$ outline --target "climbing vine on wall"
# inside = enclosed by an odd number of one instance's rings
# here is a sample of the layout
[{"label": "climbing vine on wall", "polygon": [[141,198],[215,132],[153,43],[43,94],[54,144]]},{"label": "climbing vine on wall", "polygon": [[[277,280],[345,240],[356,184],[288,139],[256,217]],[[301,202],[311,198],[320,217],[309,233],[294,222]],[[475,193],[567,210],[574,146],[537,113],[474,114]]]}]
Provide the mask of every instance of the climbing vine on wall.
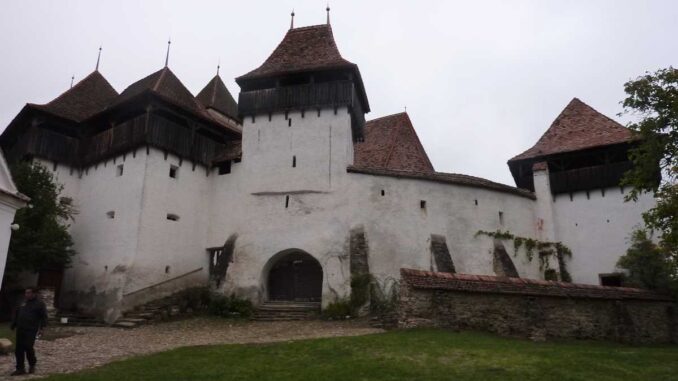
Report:
[{"label": "climbing vine on wall", "polygon": [[502,240],[512,240],[514,247],[514,256],[517,256],[521,248],[524,247],[526,257],[530,263],[534,258],[535,248],[539,254],[540,266],[540,271],[545,271],[549,270],[549,258],[554,255],[558,263],[559,268],[562,281],[571,282],[571,277],[567,269],[565,258],[570,258],[572,254],[571,250],[561,242],[555,242],[541,241],[531,238],[516,236],[508,231],[503,231],[498,230],[494,232],[479,230],[475,236],[483,235]]}]

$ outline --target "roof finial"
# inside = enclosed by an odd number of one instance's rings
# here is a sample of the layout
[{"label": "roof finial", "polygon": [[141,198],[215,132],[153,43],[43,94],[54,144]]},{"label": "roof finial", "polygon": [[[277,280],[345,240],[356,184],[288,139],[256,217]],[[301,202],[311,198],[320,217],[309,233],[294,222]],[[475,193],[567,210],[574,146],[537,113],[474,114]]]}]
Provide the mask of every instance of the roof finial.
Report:
[{"label": "roof finial", "polygon": [[218,60],[217,71],[216,75],[219,76],[220,64],[220,57]]},{"label": "roof finial", "polygon": [[99,69],[100,59],[102,50],[102,46],[99,47],[99,48],[97,60],[96,64],[95,71],[98,71]]},{"label": "roof finial", "polygon": [[168,44],[167,47],[166,58],[165,63],[165,67],[168,67],[169,54],[170,52],[171,38],[169,38],[167,44]]},{"label": "roof finial", "polygon": [[74,75],[72,75],[70,87],[71,88],[73,87],[74,79]]},{"label": "roof finial", "polygon": [[329,2],[328,2],[326,7],[327,17],[327,25],[330,25],[330,9]]},{"label": "roof finial", "polygon": [[295,15],[294,8],[291,13],[291,22],[290,29],[293,29],[294,27],[294,17]]}]

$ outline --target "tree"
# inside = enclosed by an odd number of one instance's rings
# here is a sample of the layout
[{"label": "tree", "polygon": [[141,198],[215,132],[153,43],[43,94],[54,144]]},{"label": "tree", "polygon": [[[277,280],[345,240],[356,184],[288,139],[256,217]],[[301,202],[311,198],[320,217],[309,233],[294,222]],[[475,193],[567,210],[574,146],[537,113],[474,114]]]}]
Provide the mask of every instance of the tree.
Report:
[{"label": "tree", "polygon": [[12,166],[11,171],[17,187],[20,192],[31,198],[29,205],[17,211],[14,222],[19,225],[19,229],[12,233],[8,251],[5,279],[11,282],[21,271],[29,271],[36,272],[45,268],[63,268],[69,265],[74,254],[72,238],[68,232],[68,221],[73,219],[75,211],[67,198],[59,198],[63,186],[55,182],[53,175],[43,165],[21,162]]},{"label": "tree", "polygon": [[678,70],[671,67],[641,76],[628,82],[623,87],[628,96],[623,102],[624,114],[638,116],[638,121],[628,125],[639,139],[639,144],[628,152],[634,168],[626,173],[623,181],[623,185],[629,185],[633,188],[626,200],[637,200],[640,194],[650,191],[656,197],[657,203],[655,207],[644,213],[643,218],[647,227],[659,234],[659,245],[672,269],[676,270],[678,262]]},{"label": "tree", "polygon": [[676,265],[666,253],[663,248],[652,241],[645,230],[637,230],[632,233],[631,245],[625,255],[618,260],[617,266],[627,271],[626,281],[629,285],[661,291],[676,291],[677,280],[676,275]]}]

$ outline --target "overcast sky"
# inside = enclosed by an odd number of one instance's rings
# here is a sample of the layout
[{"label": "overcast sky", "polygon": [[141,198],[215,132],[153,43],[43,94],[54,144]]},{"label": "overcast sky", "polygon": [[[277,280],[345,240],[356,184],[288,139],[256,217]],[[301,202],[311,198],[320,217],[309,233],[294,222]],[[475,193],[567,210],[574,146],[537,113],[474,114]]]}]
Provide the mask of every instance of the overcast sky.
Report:
[{"label": "overcast sky", "polygon": [[[618,121],[624,82],[647,71],[678,64],[678,1],[381,1],[336,1],[331,2],[331,20],[335,38],[343,57],[359,65],[372,109],[367,120],[407,110],[436,170],[474,175],[514,185],[505,161],[532,146],[573,96]],[[297,0],[265,1],[2,1],[0,10],[0,129],[4,129],[25,103],[46,103],[67,89],[73,74],[78,81],[94,70],[98,47],[104,45],[100,71],[119,92],[131,83],[163,67],[168,36],[173,40],[169,66],[194,95],[212,78],[220,59],[222,77],[236,100],[239,88],[232,79],[259,66],[279,43],[289,26],[291,8],[296,10],[295,27],[325,23],[325,1]]]}]

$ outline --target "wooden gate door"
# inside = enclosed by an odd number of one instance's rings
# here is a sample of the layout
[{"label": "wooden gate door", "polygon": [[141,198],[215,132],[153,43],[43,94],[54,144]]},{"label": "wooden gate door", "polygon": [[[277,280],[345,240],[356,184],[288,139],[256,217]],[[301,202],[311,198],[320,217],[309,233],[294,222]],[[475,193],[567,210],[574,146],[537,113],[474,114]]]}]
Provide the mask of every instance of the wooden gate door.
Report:
[{"label": "wooden gate door", "polygon": [[270,300],[301,301],[320,301],[322,290],[322,268],[318,262],[312,257],[304,253],[293,253],[288,256],[278,261],[269,272],[268,287]]}]

